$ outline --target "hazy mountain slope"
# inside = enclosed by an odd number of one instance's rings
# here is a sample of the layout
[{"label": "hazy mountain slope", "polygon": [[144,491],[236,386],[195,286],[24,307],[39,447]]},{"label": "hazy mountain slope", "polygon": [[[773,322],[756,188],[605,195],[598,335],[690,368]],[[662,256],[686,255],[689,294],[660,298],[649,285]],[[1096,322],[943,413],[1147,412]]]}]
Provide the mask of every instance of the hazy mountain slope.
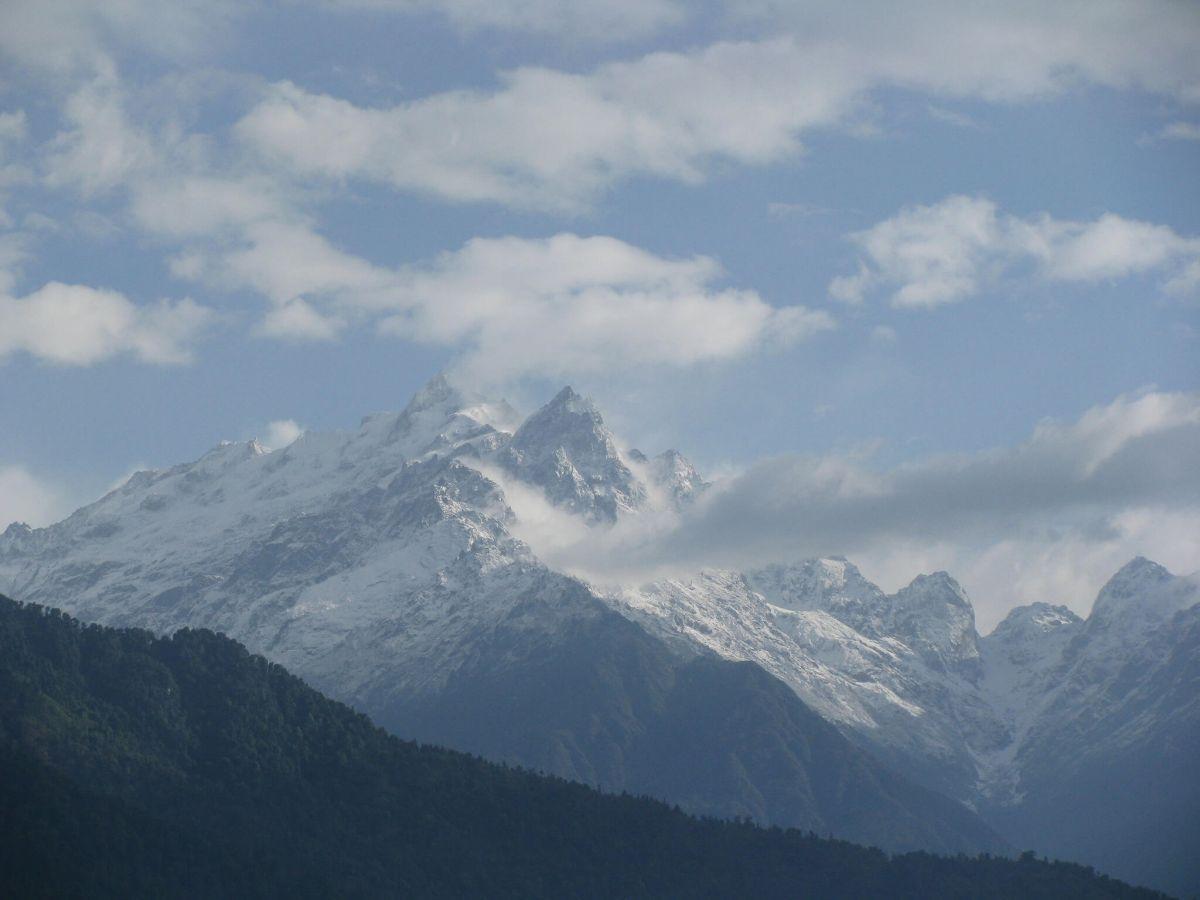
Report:
[{"label": "hazy mountain slope", "polygon": [[1042,701],[1016,757],[1018,776],[1016,802],[987,809],[988,817],[1021,845],[1037,846],[1049,853],[1087,862],[1123,877],[1190,896],[1200,892],[1200,670],[1200,581],[1173,576],[1160,566],[1140,558],[1119,571],[1102,590],[1090,617],[1075,629],[1055,666],[1047,673]]},{"label": "hazy mountain slope", "polygon": [[790,832],[689,818],[652,801],[612,796],[395,739],[230,640],[208,632],[185,631],[163,640],[144,632],[81,626],[60,614],[0,598],[0,838],[0,882],[25,897],[382,896],[589,896],[1056,897],[1152,897],[1072,865],[998,859],[939,859],[921,854],[890,861],[878,852]]},{"label": "hazy mountain slope", "polygon": [[753,573],[707,572],[690,579],[664,581],[609,594],[614,606],[664,638],[703,648],[731,659],[752,660],[788,684],[806,703],[881,758],[936,789],[965,800],[976,798],[981,777],[978,753],[1004,744],[1008,732],[980,688],[980,658],[972,611],[959,586],[943,573],[919,578],[893,596],[867,581],[849,561],[832,559],[773,566]]},{"label": "hazy mountain slope", "polygon": [[607,612],[549,634],[535,634],[521,627],[497,629],[442,691],[408,702],[400,701],[381,709],[379,721],[399,733],[480,753],[489,758],[523,763],[603,787],[665,798],[695,812],[791,825],[892,849],[934,848],[947,852],[1004,847],[976,817],[960,805],[888,771],[803,704],[786,686],[753,664],[728,662],[709,654],[683,658],[624,618]]},{"label": "hazy mountain slope", "polygon": [[921,577],[892,596],[880,590],[843,559],[775,565],[753,573],[707,572],[691,579],[660,582],[613,594],[609,601],[665,640],[704,648],[730,659],[756,660],[845,733],[907,776],[973,804],[1015,845],[1083,861],[1130,879],[1189,894],[1200,891],[1195,860],[1200,844],[1200,765],[1197,761],[1200,654],[1193,627],[1200,610],[1200,579],[1177,577],[1143,558],[1129,563],[1101,591],[1088,620],[1046,603],[1016,608],[988,637],[978,637],[968,599],[945,573]]}]

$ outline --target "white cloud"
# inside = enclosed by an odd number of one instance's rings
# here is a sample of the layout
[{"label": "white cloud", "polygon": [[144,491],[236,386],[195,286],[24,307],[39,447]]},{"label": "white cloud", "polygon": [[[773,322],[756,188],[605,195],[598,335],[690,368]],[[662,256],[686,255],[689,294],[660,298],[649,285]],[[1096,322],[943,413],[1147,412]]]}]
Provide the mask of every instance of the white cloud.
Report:
[{"label": "white cloud", "polygon": [[[1142,552],[1186,571],[1200,567],[1200,451],[1200,393],[1148,392],[1120,397],[1069,422],[1045,421],[1020,446],[967,455],[934,457],[882,471],[856,456],[786,457],[763,461],[719,482],[696,506],[676,520],[633,523],[543,551],[551,561],[587,576],[610,580],[615,572],[636,579],[689,572],[704,567],[748,567],[781,560],[845,553],[894,588],[921,569],[946,568],[960,574],[990,616],[997,616],[1019,600],[1070,601],[1085,611],[1092,595],[1079,586],[1095,586],[1131,556]],[[1016,583],[1009,570],[1054,559],[1055,550],[1064,554],[1059,563],[1042,567],[1047,576]]]},{"label": "white cloud", "polygon": [[894,216],[850,237],[863,253],[856,274],[835,277],[829,285],[830,296],[846,303],[861,303],[869,292],[888,291],[893,307],[926,308],[956,302],[980,292],[1003,274],[1027,266],[1038,277],[1051,281],[1094,282],[1150,272],[1163,274],[1165,291],[1181,293],[1193,290],[1200,275],[1200,238],[1183,237],[1165,226],[1128,219],[1108,212],[1092,221],[1057,220],[1047,214],[1026,218],[1000,212],[992,200],[955,194],[933,205],[906,207]]},{"label": "white cloud", "polygon": [[284,448],[290,445],[304,433],[304,429],[292,419],[271,421],[268,425],[263,444],[268,450],[276,450]]},{"label": "white cloud", "polygon": [[603,371],[622,366],[679,366],[733,359],[758,350],[787,347],[835,325],[830,314],[797,306],[774,308],[752,291],[716,287],[721,267],[708,257],[667,259],[611,237],[561,234],[545,239],[506,238],[476,239],[424,263],[395,268],[380,267],[337,248],[302,223],[262,221],[243,227],[236,242],[174,259],[172,268],[177,277],[200,278],[229,289],[251,288],[271,302],[258,331],[265,336],[296,340],[330,340],[351,323],[376,323],[381,333],[461,351],[458,365],[475,380],[494,383],[532,373],[554,375]]},{"label": "white cloud", "polygon": [[305,176],[368,178],[400,188],[465,201],[497,201],[515,206],[579,209],[615,181],[640,173],[690,182],[702,179],[707,163],[722,158],[757,165],[797,152],[799,127],[835,121],[847,100],[843,87],[813,84],[807,63],[796,56],[790,41],[759,44],[719,44],[694,54],[656,53],[633,62],[605,64],[586,76],[539,68],[523,68],[504,73],[499,91],[453,91],[383,109],[368,109],[285,82],[272,85],[265,98],[238,123],[237,134],[269,160]]},{"label": "white cloud", "polygon": [[603,64],[584,74],[528,66],[502,73],[496,90],[452,90],[388,107],[366,108],[286,82],[276,83],[238,125],[239,136],[269,159],[307,177],[362,178],[459,201],[492,201],[518,206],[578,210],[615,182],[644,175],[695,183],[720,161],[759,166],[797,155],[804,132],[819,127],[848,127],[872,90],[893,85],[941,97],[1014,102],[1041,98],[1081,83],[1143,89],[1185,100],[1200,100],[1200,66],[1193,48],[1200,42],[1200,12],[1186,4],[1111,2],[1092,7],[928,2],[899,15],[891,4],[871,4],[872,12],[842,4],[744,4],[737,9],[767,36],[759,40],[719,43],[686,52],[655,52],[635,60]]},{"label": "white cloud", "polygon": [[118,292],[82,286],[50,282],[27,296],[17,298],[0,295],[0,359],[17,352],[24,352],[47,362],[63,365],[90,365],[127,353],[142,362],[164,364],[187,362],[191,359],[189,345],[213,320],[212,312],[188,299],[138,307]]},{"label": "white cloud", "polygon": [[302,298],[297,297],[272,307],[264,317],[259,327],[259,333],[266,337],[295,341],[328,341],[336,339],[345,325],[345,321],[337,317],[323,314]]},{"label": "white cloud", "polygon": [[458,27],[466,31],[486,29],[526,32],[560,36],[580,40],[624,40],[644,37],[683,21],[685,14],[684,6],[675,0],[328,0],[331,6],[349,9],[386,10],[405,13],[434,12],[442,14]]},{"label": "white cloud", "polygon": [[263,175],[232,175],[222,176],[189,172],[185,169],[138,179],[132,186],[131,211],[138,225],[157,236],[173,239],[186,239],[237,235],[241,229],[259,223],[288,220],[296,217],[282,187]]},{"label": "white cloud", "polygon": [[752,291],[714,288],[720,267],[710,258],[665,259],[613,238],[561,234],[543,241],[513,238],[472,240],[458,251],[441,255],[433,264],[401,271],[394,299],[406,307],[400,315],[384,320],[384,330],[418,340],[467,347],[462,365],[482,380],[501,380],[530,373],[560,375],[646,365],[680,366],[738,357],[767,345],[788,345],[834,325],[828,314],[799,307],[773,308]]},{"label": "white cloud", "polygon": [[94,79],[69,96],[64,104],[63,115],[69,127],[57,136],[46,159],[47,181],[52,186],[74,185],[86,194],[108,190],[124,184],[130,176],[153,165],[157,160],[157,151],[149,139],[131,124],[125,108],[125,98],[114,75],[108,74]]},{"label": "white cloud", "polygon": [[0,465],[0,533],[12,522],[23,522],[33,527],[42,527],[62,518],[71,508],[63,491],[29,472],[26,468],[16,465]]},{"label": "white cloud", "polygon": [[1101,2],[1045,4],[1036,0],[1007,0],[1001,3],[963,3],[956,0],[917,0],[900,9],[888,0],[864,0],[854,4],[784,0],[740,0],[728,4],[735,15],[771,34],[785,29],[795,36],[803,51],[829,46],[842,47],[869,69],[874,80],[952,97],[972,96],[1006,102],[1037,98],[1087,83],[1122,89],[1131,88],[1171,95],[1184,100],[1200,100],[1200,63],[1194,50],[1200,30],[1200,10],[1193,4],[1159,0],[1105,0]]},{"label": "white cloud", "polygon": [[168,126],[156,133],[137,126],[125,115],[130,103],[117,82],[96,78],[74,96],[71,128],[59,137],[48,167],[52,179],[87,193],[118,188],[128,194],[133,222],[157,239],[179,247],[167,263],[173,276],[228,291],[251,290],[268,300],[268,307],[256,330],[262,336],[290,340],[333,340],[347,327],[376,324],[385,334],[461,350],[460,366],[482,381],[499,381],[535,372],[556,375],[597,371],[615,366],[682,365],[735,358],[757,350],[787,347],[833,325],[829,314],[796,306],[774,308],[753,292],[717,286],[721,268],[710,258],[665,259],[613,238],[561,234],[547,239],[499,238],[475,240],[425,263],[394,268],[375,264],[337,246],[316,231],[312,218],[300,209],[305,195],[264,170],[213,171],[191,141]]}]

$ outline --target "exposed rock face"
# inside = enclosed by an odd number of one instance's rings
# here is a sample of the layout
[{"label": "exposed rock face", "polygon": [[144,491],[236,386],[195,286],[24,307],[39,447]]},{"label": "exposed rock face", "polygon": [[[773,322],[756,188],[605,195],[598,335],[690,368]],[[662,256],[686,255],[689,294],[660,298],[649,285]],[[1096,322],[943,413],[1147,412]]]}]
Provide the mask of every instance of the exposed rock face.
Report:
[{"label": "exposed rock face", "polygon": [[593,522],[614,522],[619,512],[638,509],[646,500],[646,488],[634,475],[618,450],[614,439],[594,405],[567,386],[549,403],[527,419],[497,457],[507,470],[522,480],[542,488],[550,501]]}]

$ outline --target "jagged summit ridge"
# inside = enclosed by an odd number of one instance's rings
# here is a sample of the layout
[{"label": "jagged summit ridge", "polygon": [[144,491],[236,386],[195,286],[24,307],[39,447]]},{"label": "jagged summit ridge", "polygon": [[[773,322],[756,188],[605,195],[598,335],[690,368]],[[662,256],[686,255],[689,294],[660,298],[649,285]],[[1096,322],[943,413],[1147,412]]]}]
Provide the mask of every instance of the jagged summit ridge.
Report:
[{"label": "jagged summit ridge", "polygon": [[548,403],[524,421],[498,456],[503,467],[513,475],[542,489],[551,502],[591,521],[614,522],[620,512],[638,510],[647,500],[647,489],[631,470],[595,405],[567,385]]}]

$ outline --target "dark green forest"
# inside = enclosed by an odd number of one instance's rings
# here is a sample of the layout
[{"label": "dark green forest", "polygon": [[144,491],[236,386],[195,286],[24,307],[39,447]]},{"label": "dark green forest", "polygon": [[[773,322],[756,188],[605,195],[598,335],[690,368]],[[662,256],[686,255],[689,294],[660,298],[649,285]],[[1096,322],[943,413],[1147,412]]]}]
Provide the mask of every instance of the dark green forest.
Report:
[{"label": "dark green forest", "polygon": [[231,640],[207,631],[185,630],[163,639],[144,631],[85,626],[60,612],[0,598],[0,895],[15,897],[751,896],[756,897],[1155,897],[1076,865],[1020,857],[941,858],[921,853],[890,857],[880,851],[805,833],[689,816],[651,799],[604,794],[576,784],[397,739]]}]

